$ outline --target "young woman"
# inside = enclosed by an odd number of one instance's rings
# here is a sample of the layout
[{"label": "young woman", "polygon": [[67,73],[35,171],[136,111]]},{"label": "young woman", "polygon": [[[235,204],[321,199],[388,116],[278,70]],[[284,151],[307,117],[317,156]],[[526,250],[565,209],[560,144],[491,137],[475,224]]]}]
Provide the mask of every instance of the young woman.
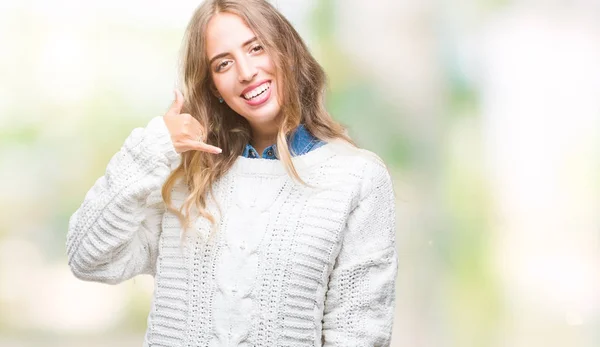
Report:
[{"label": "young woman", "polygon": [[373,153],[355,147],[340,125],[325,111],[323,100],[325,74],[290,23],[265,0],[207,0],[196,10],[187,29],[182,68],[183,94],[176,90],[175,101],[167,113],[151,120],[146,127],[134,129],[70,219],[67,240],[68,262],[73,273],[80,279],[116,284],[142,273],[155,276],[155,291],[143,346],[389,346],[395,302],[394,286],[397,270],[394,193],[390,176],[383,162]]}]

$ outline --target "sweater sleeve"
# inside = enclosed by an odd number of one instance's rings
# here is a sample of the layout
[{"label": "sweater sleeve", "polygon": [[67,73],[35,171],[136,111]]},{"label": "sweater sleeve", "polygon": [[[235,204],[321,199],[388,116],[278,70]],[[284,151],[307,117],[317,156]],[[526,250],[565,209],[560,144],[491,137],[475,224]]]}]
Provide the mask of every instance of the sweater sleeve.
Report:
[{"label": "sweater sleeve", "polygon": [[76,277],[83,280],[116,284],[139,274],[155,274],[155,269],[162,218],[165,209],[161,194],[162,185],[170,173],[172,167],[181,157],[175,150],[162,116],[152,119],[145,128],[135,128],[125,141],[121,149],[110,159],[104,176],[100,177],[86,194],[83,202],[70,218],[66,242],[68,262],[71,270]]},{"label": "sweater sleeve", "polygon": [[359,347],[390,346],[395,302],[395,282],[398,266],[398,260],[395,242],[395,200],[391,178],[384,166],[373,164],[375,172],[361,190],[360,200],[349,216],[342,244],[329,279],[324,308],[322,339],[324,347]]}]

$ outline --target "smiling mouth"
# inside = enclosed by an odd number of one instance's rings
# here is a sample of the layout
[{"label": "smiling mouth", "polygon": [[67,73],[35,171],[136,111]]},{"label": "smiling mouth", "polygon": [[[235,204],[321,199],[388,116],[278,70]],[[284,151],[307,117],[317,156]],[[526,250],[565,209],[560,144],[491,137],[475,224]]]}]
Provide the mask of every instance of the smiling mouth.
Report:
[{"label": "smiling mouth", "polygon": [[251,91],[247,93],[241,95],[244,99],[248,100],[252,100],[256,98],[264,93],[270,89],[271,82],[269,81],[262,84]]}]

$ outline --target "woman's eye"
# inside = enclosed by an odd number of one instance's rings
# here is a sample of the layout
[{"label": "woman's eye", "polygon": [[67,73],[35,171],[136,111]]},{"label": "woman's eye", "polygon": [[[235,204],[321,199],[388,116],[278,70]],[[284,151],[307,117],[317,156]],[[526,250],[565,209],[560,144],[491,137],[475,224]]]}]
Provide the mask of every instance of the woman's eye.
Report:
[{"label": "woman's eye", "polygon": [[262,50],[264,48],[260,45],[256,45],[258,46],[254,46],[252,49],[251,48],[252,52],[258,52]]},{"label": "woman's eye", "polygon": [[217,65],[216,70],[219,71],[226,67],[229,62],[230,61],[224,61]]}]

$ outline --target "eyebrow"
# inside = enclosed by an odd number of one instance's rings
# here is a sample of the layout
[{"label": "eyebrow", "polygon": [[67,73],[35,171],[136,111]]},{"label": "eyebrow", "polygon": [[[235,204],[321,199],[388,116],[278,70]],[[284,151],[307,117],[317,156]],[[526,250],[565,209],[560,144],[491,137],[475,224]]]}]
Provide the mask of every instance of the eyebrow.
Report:
[{"label": "eyebrow", "polygon": [[[212,58],[211,58],[209,62],[209,66],[217,59],[227,56],[229,53],[224,52],[226,53],[221,53],[216,55]],[[243,43],[241,47],[244,47],[252,43],[257,40],[257,37],[255,36]]]}]

